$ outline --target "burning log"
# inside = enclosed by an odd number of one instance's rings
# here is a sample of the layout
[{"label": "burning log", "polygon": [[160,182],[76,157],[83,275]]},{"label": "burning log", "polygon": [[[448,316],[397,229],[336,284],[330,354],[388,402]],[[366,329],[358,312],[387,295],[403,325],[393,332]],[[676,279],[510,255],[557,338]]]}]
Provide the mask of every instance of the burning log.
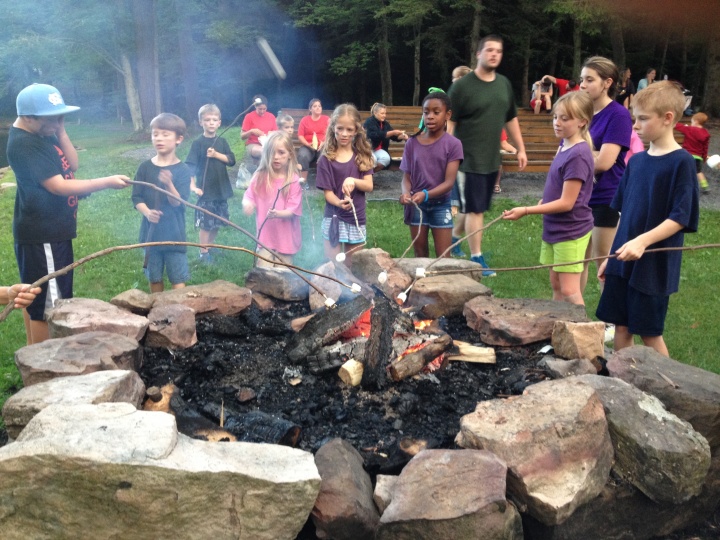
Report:
[{"label": "burning log", "polygon": [[483,347],[478,347],[462,341],[455,340],[453,345],[460,350],[457,354],[451,352],[448,356],[448,360],[453,361],[461,361],[475,363],[496,364],[496,356],[493,348]]},{"label": "burning log", "polygon": [[342,365],[338,373],[341,380],[346,384],[352,386],[356,386],[360,384],[364,370],[363,368],[363,364],[353,359],[350,359]]},{"label": "burning log", "polygon": [[260,411],[253,411],[246,414],[233,416],[226,420],[224,427],[237,436],[239,441],[276,444],[295,447],[299,439],[301,431],[300,427],[289,421]]},{"label": "burning log", "polygon": [[308,321],[300,331],[290,337],[284,351],[293,363],[297,363],[314,354],[324,345],[336,341],[344,331],[350,328],[360,317],[366,311],[371,308],[371,301],[362,296],[358,296],[354,300],[318,314]]},{"label": "burning log", "polygon": [[363,359],[364,369],[361,384],[364,389],[380,389],[384,387],[387,379],[385,367],[389,359],[393,357],[393,337],[395,333],[395,321],[399,312],[384,295],[376,295],[375,304],[371,314],[371,328]]},{"label": "burning log", "polygon": [[418,373],[429,363],[446,351],[452,344],[452,338],[447,334],[425,342],[421,348],[417,350],[408,352],[389,365],[389,373],[393,380],[397,382],[414,375]]}]

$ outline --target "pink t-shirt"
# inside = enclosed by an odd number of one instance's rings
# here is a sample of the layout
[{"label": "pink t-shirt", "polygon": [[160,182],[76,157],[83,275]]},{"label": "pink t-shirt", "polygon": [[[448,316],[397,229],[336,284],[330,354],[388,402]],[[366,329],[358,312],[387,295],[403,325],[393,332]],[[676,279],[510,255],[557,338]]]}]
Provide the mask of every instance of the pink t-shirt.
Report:
[{"label": "pink t-shirt", "polygon": [[[293,255],[299,251],[302,241],[300,218],[302,214],[302,191],[299,181],[299,176],[295,175],[286,193],[281,193],[275,204],[275,210],[291,210],[294,214],[289,218],[273,218],[266,221],[261,233],[259,240],[268,247],[282,254]],[[256,173],[252,179],[242,199],[252,202],[256,208],[256,228],[259,229],[272,206],[278,191],[285,183],[285,178],[277,178],[273,180],[272,187],[267,193],[263,190],[257,191],[256,183],[258,178]]]},{"label": "pink t-shirt", "polygon": [[630,158],[634,154],[645,151],[645,147],[642,141],[634,130],[633,130],[631,134],[630,144],[629,149],[626,154],[625,163],[627,164]]},{"label": "pink t-shirt", "polygon": [[298,136],[304,137],[307,142],[312,144],[313,134],[316,135],[318,143],[324,142],[328,126],[330,121],[329,117],[325,115],[321,115],[317,121],[313,120],[311,114],[302,118],[299,124],[298,131]]},{"label": "pink t-shirt", "polygon": [[[242,131],[248,131],[255,128],[259,129],[266,135],[271,131],[277,131],[276,117],[271,112],[265,112],[262,116],[258,115],[256,111],[252,111],[245,116],[242,125]],[[253,144],[260,144],[257,136],[253,134],[249,136],[245,143],[246,145]]]}]

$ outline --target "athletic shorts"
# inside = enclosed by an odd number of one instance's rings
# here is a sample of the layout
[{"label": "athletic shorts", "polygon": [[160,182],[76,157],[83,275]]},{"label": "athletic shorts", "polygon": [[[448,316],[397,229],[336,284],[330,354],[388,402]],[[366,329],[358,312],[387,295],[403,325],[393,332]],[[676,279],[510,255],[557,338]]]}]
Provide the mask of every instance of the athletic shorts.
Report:
[{"label": "athletic shorts", "polygon": [[619,326],[626,326],[631,334],[648,337],[662,336],[669,303],[669,296],[648,295],[637,290],[630,286],[627,279],[613,275],[606,275],[605,285],[595,314],[601,321]]},{"label": "athletic shorts", "polygon": [[190,280],[190,276],[187,253],[178,251],[160,251],[156,249],[151,249],[147,261],[147,266],[145,269],[145,274],[150,283],[159,283],[163,282],[163,273],[166,272],[169,280],[172,285],[186,283]]},{"label": "athletic shorts", "polygon": [[[584,259],[587,247],[591,237],[592,230],[585,235],[578,239],[559,242],[552,244],[542,241],[540,257],[540,263],[544,265],[553,264],[559,264],[576,261]],[[554,271],[560,273],[581,273],[585,264],[579,263],[577,264],[560,266],[551,268]]]},{"label": "athletic shorts", "polygon": [[703,161],[701,158],[697,157],[694,156],[694,159],[696,167],[696,173],[698,173],[698,174],[702,173],[703,167]]},{"label": "athletic shorts", "polygon": [[469,173],[458,172],[457,178],[456,182],[460,196],[460,204],[459,211],[462,213],[474,213],[481,214],[486,212],[490,207],[498,171],[487,174]]},{"label": "athletic shorts", "polygon": [[602,204],[600,205],[591,206],[594,222],[594,227],[616,228],[620,218],[620,213],[606,204]]},{"label": "athletic shorts", "polygon": [[453,228],[453,220],[451,210],[450,200],[446,199],[442,200],[438,199],[431,199],[418,205],[420,212],[411,204],[404,206],[404,221],[406,225],[419,226],[422,219],[422,226],[427,226],[431,229],[442,228]]},{"label": "athletic shorts", "polygon": [[[29,284],[74,262],[72,240],[42,244],[15,244],[15,252],[19,270],[21,282]],[[73,271],[68,273],[51,280],[41,286],[42,291],[27,309],[30,319],[36,321],[46,320],[46,310],[53,307],[57,299],[72,298],[73,284]]]},{"label": "athletic shorts", "polygon": [[[207,231],[217,231],[221,227],[226,226],[226,223],[197,209],[195,211],[195,227]],[[198,200],[197,206],[229,221],[229,213],[227,200],[206,200]]]}]

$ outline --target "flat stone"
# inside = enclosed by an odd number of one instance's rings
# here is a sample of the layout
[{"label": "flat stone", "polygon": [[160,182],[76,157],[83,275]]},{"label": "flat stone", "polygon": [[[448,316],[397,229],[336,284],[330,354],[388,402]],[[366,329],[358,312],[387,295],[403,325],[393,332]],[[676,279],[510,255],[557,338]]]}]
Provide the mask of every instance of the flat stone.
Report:
[{"label": "flat stone", "polygon": [[213,313],[223,315],[235,315],[244,311],[251,303],[252,292],[248,289],[223,280],[217,280],[210,283],[169,290],[161,293],[156,293],[153,307],[158,307],[170,304],[182,304],[194,309],[197,314]]},{"label": "flat stone", "polygon": [[394,259],[398,266],[406,273],[411,276],[415,276],[417,268],[427,268],[432,262],[433,264],[429,271],[432,272],[454,272],[446,275],[451,277],[461,275],[468,277],[479,282],[482,280],[482,266],[467,259],[459,259],[447,257],[439,259],[427,258],[408,257],[402,259],[398,258]]},{"label": "flat stone", "polygon": [[94,331],[102,331],[118,334],[139,341],[143,338],[149,324],[146,318],[132,313],[106,302],[95,299],[74,298],[57,300],[54,308],[49,311],[48,322],[50,337],[59,338]]},{"label": "flat stone", "polygon": [[[413,278],[409,275],[392,259],[388,253],[379,248],[373,248],[360,250],[352,255],[352,273],[368,284],[376,286],[392,299],[396,298],[398,294],[406,289],[411,283]],[[387,273],[387,280],[384,284],[380,284],[378,280],[379,274],[383,271]]]},{"label": "flat stone", "polygon": [[275,308],[279,302],[275,299],[262,293],[254,292],[252,294],[252,303],[261,311],[269,311],[275,309]]},{"label": "flat stone", "polygon": [[520,516],[515,507],[506,500],[506,481],[507,467],[502,460],[490,452],[479,450],[426,450],[419,453],[407,464],[398,478],[392,493],[392,501],[381,517],[377,540],[418,539],[523,539],[523,534]]},{"label": "flat stone", "polygon": [[166,537],[194,539],[295,539],[305,522],[319,490],[320,479],[311,454],[284,446],[235,442],[215,443],[194,440],[177,433],[174,416],[165,413],[137,411],[132,405],[114,403],[99,405],[50,406],[41,411],[28,425],[16,442],[0,448],[0,537],[10,540],[32,538],[87,538],[90,530],[93,538],[159,538]]},{"label": "flat stone", "polygon": [[322,479],[320,490],[312,512],[312,518],[317,530],[318,537],[339,540],[374,540],[379,517],[378,511],[373,501],[372,481],[363,468],[363,461],[360,455],[348,442],[336,438],[322,446],[315,455],[315,463]]},{"label": "flat stone", "polygon": [[154,296],[138,289],[130,289],[119,294],[110,300],[110,303],[118,307],[139,315],[146,315],[152,307],[154,300]]},{"label": "flat stone", "polygon": [[147,347],[166,348],[174,350],[186,349],[196,344],[198,340],[196,332],[195,311],[190,307],[180,304],[171,304],[164,306],[155,307],[148,313],[149,326],[145,342]]},{"label": "flat stone", "polygon": [[56,378],[61,377],[82,375],[102,370],[136,370],[142,365],[143,353],[142,348],[136,340],[115,333],[103,332],[88,332],[64,338],[50,339],[40,343],[20,348],[15,354],[15,361],[25,386],[29,386]]},{"label": "flat stone", "polygon": [[15,439],[35,415],[48,406],[56,404],[72,405],[85,404],[96,404],[110,402],[126,402],[139,409],[145,393],[145,386],[136,371],[113,370],[111,371],[101,371],[73,377],[62,377],[25,387],[8,398],[3,407],[2,414],[6,429],[9,437]]},{"label": "flat stone", "polygon": [[720,450],[720,375],[676,361],[660,354],[648,347],[635,346],[620,350],[609,358],[607,368],[612,376],[621,379],[658,398],[665,406],[668,411],[691,424],[693,428],[706,438],[714,455]]},{"label": "flat stone", "polygon": [[413,287],[410,293],[407,304],[410,306],[421,307],[421,314],[428,319],[434,319],[444,316],[462,315],[464,304],[479,295],[490,296],[492,291],[484,285],[464,275],[441,275],[423,278],[418,280]]},{"label": "flat stone", "polygon": [[565,302],[530,299],[501,299],[492,297],[478,296],[466,303],[462,314],[466,317],[468,326],[480,334],[483,343],[495,346],[517,346],[551,339],[553,327],[556,321],[588,322],[584,307]]},{"label": "flat stone", "polygon": [[506,462],[508,469],[508,490],[516,501],[527,506],[527,512],[546,525],[562,523],[580,506],[590,501],[598,495],[607,481],[613,458],[613,450],[602,405],[598,396],[592,388],[560,380],[540,383],[528,387],[523,395],[502,400],[479,402],[474,412],[462,417],[456,442],[462,447],[489,450]]},{"label": "flat stone", "polygon": [[258,292],[280,300],[289,301],[301,301],[307,298],[308,292],[308,284],[294,272],[286,268],[276,268],[254,267],[246,274],[245,281],[245,286],[255,293]]},{"label": "flat stone", "polygon": [[553,327],[551,341],[555,354],[566,359],[587,359],[591,360],[604,355],[604,342],[605,324],[601,322],[576,323],[567,321],[556,321]]},{"label": "flat stone", "polygon": [[538,368],[543,369],[551,378],[556,379],[564,378],[577,375],[597,375],[597,369],[591,361],[585,358],[569,360],[562,359],[551,356],[545,356],[538,364]]},{"label": "flat stone", "polygon": [[398,480],[398,476],[395,476],[378,474],[376,477],[376,482],[373,495],[373,499],[381,515],[382,515],[392,499],[392,493]]}]

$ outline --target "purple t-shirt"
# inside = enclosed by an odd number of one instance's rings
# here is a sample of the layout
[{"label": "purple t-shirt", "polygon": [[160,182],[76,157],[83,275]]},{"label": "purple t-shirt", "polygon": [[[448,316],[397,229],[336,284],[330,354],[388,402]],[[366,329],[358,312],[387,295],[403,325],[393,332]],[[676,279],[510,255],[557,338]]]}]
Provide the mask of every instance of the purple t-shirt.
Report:
[{"label": "purple t-shirt", "polygon": [[[452,135],[444,133],[439,139],[428,145],[421,144],[416,137],[412,137],[406,142],[400,167],[402,171],[409,174],[411,182],[411,189],[413,193],[421,191],[424,189],[431,190],[444,182],[448,163],[463,159],[463,151],[461,142]],[[450,190],[444,195],[437,200],[446,200],[450,198],[451,193]]]},{"label": "purple t-shirt", "polygon": [[599,151],[604,143],[618,144],[622,148],[613,166],[608,170],[596,175],[596,183],[590,201],[591,206],[611,203],[625,169],[625,155],[630,146],[630,141],[632,129],[632,120],[628,110],[615,101],[611,101],[606,107],[594,115],[589,129],[595,149]]},{"label": "purple t-shirt", "polygon": [[[342,186],[345,179],[349,177],[361,179],[365,176],[374,174],[372,170],[361,172],[356,163],[356,154],[353,153],[352,158],[345,163],[327,159],[326,155],[321,155],[317,162],[316,187],[322,190],[331,190],[338,198],[343,199]],[[366,207],[365,192],[356,188],[352,193],[351,198],[356,210],[358,225],[366,225]],[[333,206],[326,202],[324,217],[331,217],[336,214],[340,220],[349,224],[355,225],[355,218],[352,209],[345,210],[340,207]]]},{"label": "purple t-shirt", "polygon": [[593,190],[594,157],[591,150],[586,142],[579,142],[566,150],[558,152],[551,165],[543,192],[543,203],[551,202],[560,199],[565,181],[572,180],[578,180],[583,183],[572,211],[544,215],[542,239],[549,244],[579,239],[593,229],[593,219],[592,212],[588,204]]}]

